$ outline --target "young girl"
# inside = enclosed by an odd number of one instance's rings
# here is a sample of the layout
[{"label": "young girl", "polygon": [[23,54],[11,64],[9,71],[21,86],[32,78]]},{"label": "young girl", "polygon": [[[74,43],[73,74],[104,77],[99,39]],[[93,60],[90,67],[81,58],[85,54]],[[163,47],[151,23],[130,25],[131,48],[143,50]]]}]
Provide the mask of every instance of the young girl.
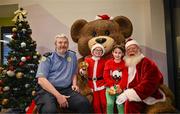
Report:
[{"label": "young girl", "polygon": [[[114,102],[115,102],[118,95],[126,88],[127,84],[128,75],[127,68],[126,69],[125,64],[122,58],[123,58],[124,54],[124,47],[123,47],[119,45],[115,45],[112,51],[113,58],[109,60],[105,63],[104,73],[104,77],[106,85],[106,91],[107,109],[107,114],[112,114],[114,110]],[[120,114],[124,113],[124,109],[123,105],[117,105],[117,109],[119,114],[122,113]]]}]

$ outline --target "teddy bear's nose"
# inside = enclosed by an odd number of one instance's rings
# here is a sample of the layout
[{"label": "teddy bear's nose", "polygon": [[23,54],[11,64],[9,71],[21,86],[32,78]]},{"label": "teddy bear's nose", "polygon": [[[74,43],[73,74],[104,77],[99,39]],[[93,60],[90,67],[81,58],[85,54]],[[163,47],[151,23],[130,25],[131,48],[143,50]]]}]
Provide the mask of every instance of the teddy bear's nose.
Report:
[{"label": "teddy bear's nose", "polygon": [[95,40],[97,41],[95,42],[102,44],[107,41],[106,40],[105,38],[99,38]]}]

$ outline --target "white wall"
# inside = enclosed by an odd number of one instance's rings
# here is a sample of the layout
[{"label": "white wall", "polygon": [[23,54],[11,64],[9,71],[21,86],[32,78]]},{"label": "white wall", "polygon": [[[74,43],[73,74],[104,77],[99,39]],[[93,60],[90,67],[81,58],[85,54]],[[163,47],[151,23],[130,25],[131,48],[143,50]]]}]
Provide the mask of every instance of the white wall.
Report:
[{"label": "white wall", "polygon": [[[97,14],[108,14],[113,17],[115,16],[122,15],[126,16],[132,21],[134,29],[132,37],[138,40],[138,41],[141,45],[145,45],[157,50],[165,53],[166,52],[165,45],[164,23],[163,0],[42,0],[1,0],[0,4],[11,4],[18,3],[20,7],[31,9],[31,7],[36,6],[42,7],[42,9],[46,11],[50,15],[58,21],[62,23],[69,28],[70,28],[73,22],[77,19],[83,18],[89,21],[93,20]],[[48,23],[52,23],[50,22],[46,22],[47,20],[42,18],[40,14],[39,17],[31,17],[32,12],[28,11],[29,13],[28,18],[30,21],[32,29],[42,25],[37,25],[38,23],[37,22],[35,26],[31,21],[35,22],[36,19],[39,18],[43,21],[44,21],[44,24]],[[37,39],[38,44],[41,45],[41,39]],[[31,10],[35,13],[39,11],[37,11]],[[49,32],[53,31],[51,29]],[[36,36],[35,34],[32,35]],[[161,44],[161,46],[158,45]]]},{"label": "white wall", "polygon": [[[97,14],[108,14],[113,17],[121,15],[128,17],[132,22],[134,28],[132,38],[136,39],[140,44],[145,47],[145,51],[150,49],[153,53],[147,52],[146,54],[153,59],[154,53],[160,53],[159,55],[164,57],[166,59],[160,61],[160,65],[159,67],[163,69],[163,65],[167,66],[166,55],[165,34],[164,21],[164,17],[163,0],[0,0],[0,4],[18,4],[29,12],[28,16],[28,20],[30,24],[32,31],[33,31],[32,38],[37,41],[38,50],[41,53],[55,49],[54,48],[54,36],[58,33],[66,33],[70,38],[70,28],[72,24],[75,20],[83,18],[89,21],[93,20]],[[77,51],[77,45],[70,40],[71,45],[70,49]],[[167,77],[167,69],[163,70],[163,74]],[[161,63],[166,63],[162,65]]]}]

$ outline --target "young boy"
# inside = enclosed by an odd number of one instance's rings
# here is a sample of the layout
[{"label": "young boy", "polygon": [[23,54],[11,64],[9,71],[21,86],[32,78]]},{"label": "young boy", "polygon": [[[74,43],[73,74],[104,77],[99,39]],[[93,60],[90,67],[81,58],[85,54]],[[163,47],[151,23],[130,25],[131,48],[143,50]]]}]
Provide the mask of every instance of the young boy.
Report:
[{"label": "young boy", "polygon": [[105,51],[104,47],[100,44],[96,44],[92,47],[91,52],[92,56],[90,57],[85,58],[85,62],[89,63],[88,64],[88,83],[93,92],[93,108],[95,113],[98,114],[102,114],[106,113],[106,104],[105,87],[105,83],[103,77],[103,73],[105,62],[108,60],[101,57],[104,55]]},{"label": "young boy", "polygon": [[[127,84],[128,75],[127,68],[126,69],[125,64],[122,58],[123,58],[124,54],[124,48],[122,46],[118,45],[116,45],[115,47],[114,45],[112,52],[113,58],[109,60],[105,63],[104,73],[104,77],[106,84],[106,90],[107,108],[107,114],[112,114],[114,110],[114,102],[115,102],[118,95],[126,88]],[[123,104],[121,105],[117,105],[117,107],[118,113],[122,114],[124,113],[124,109]]]}]

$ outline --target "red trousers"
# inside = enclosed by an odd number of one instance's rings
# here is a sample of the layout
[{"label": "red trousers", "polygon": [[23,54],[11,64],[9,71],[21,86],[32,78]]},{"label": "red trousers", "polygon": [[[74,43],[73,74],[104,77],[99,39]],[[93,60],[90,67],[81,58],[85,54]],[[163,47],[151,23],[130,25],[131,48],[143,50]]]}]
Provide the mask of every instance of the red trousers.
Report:
[{"label": "red trousers", "polygon": [[98,114],[106,114],[106,110],[107,106],[106,108],[106,102],[105,89],[98,91],[94,91],[93,94],[93,108],[95,113]]},{"label": "red trousers", "polygon": [[134,102],[126,101],[125,104],[125,114],[135,114],[133,113],[138,114],[139,114],[143,113],[145,108],[147,105],[145,103],[141,102]]}]

